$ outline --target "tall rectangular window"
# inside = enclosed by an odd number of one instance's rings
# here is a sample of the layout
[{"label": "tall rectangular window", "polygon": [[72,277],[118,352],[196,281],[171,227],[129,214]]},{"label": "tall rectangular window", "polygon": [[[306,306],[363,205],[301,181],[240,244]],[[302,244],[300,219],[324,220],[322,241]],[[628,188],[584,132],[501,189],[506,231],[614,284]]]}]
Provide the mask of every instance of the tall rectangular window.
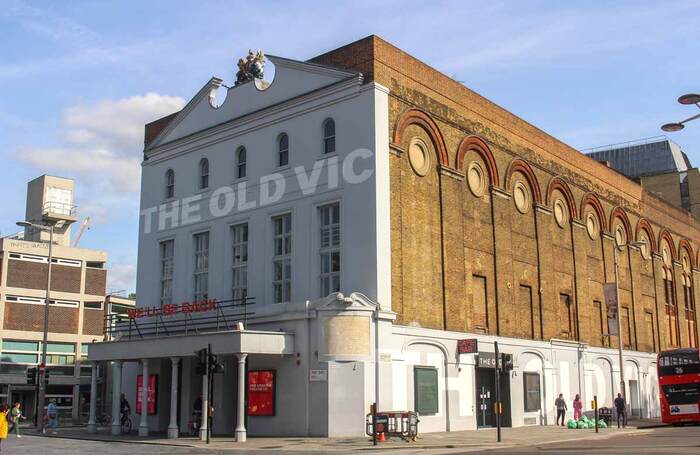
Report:
[{"label": "tall rectangular window", "polygon": [[208,270],[209,248],[209,232],[194,234],[194,300],[203,300],[208,298]]},{"label": "tall rectangular window", "polygon": [[524,335],[531,339],[535,339],[535,309],[533,305],[531,286],[521,285],[519,287],[519,296],[518,300],[521,310],[521,314],[523,314],[522,327],[524,327]]},{"label": "tall rectangular window", "polygon": [[645,313],[645,323],[647,330],[649,338],[648,338],[650,342],[651,352],[657,352],[656,333],[654,321],[653,314],[654,313],[647,311]]},{"label": "tall rectangular window", "polygon": [[594,319],[593,323],[593,329],[598,332],[598,335],[602,346],[609,347],[609,337],[606,337],[607,333],[605,330],[606,325],[604,323],[604,318],[602,305],[600,300],[593,300],[593,315]]},{"label": "tall rectangular window", "polygon": [[273,294],[275,303],[289,302],[291,299],[291,256],[292,234],[292,222],[291,213],[272,217],[273,227]]},{"label": "tall rectangular window", "polygon": [[333,292],[338,292],[340,289],[341,251],[340,205],[338,203],[331,204],[319,207],[320,241],[319,251],[320,255],[320,296],[323,297]]},{"label": "tall rectangular window", "polygon": [[245,299],[247,295],[248,248],[248,223],[242,223],[232,227],[232,299]]},{"label": "tall rectangular window", "polygon": [[[675,299],[674,284],[672,280],[666,277],[664,279],[664,290],[665,310],[669,335],[670,346],[675,347],[679,346],[679,333],[677,317],[677,307]],[[671,271],[665,273],[671,274]]]},{"label": "tall rectangular window", "polygon": [[161,306],[172,303],[173,280],[174,264],[174,240],[168,240],[160,242],[160,302]]},{"label": "tall rectangular window", "polygon": [[487,284],[486,277],[477,275],[473,275],[472,279],[473,287],[472,295],[473,303],[473,323],[475,328],[481,330],[485,333],[488,333],[488,319],[487,296]]},{"label": "tall rectangular window", "polygon": [[566,294],[560,294],[560,308],[562,324],[562,330],[566,338],[571,339],[577,339],[576,329],[574,320],[574,316],[570,296]]},{"label": "tall rectangular window", "polygon": [[414,367],[414,403],[415,411],[423,416],[428,415],[434,415],[438,413],[438,386],[437,369],[430,367]]},{"label": "tall rectangular window", "polygon": [[688,334],[689,346],[692,347],[698,347],[697,341],[696,322],[695,318],[694,297],[691,280],[688,276],[686,279],[687,283],[685,283],[683,287],[684,291],[684,307],[685,317]]},{"label": "tall rectangular window", "polygon": [[623,348],[632,348],[632,337],[631,324],[629,312],[629,308],[622,306],[621,309],[621,323],[623,334]]},{"label": "tall rectangular window", "polygon": [[539,373],[531,372],[523,372],[524,394],[524,412],[531,412],[540,410],[541,406],[540,377]]}]

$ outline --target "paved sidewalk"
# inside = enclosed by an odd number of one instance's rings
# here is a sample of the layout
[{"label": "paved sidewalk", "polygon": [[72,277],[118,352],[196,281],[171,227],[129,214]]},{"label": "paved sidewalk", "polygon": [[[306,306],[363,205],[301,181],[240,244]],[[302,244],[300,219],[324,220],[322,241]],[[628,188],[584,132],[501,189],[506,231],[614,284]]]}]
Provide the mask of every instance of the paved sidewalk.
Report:
[{"label": "paved sidewalk", "polygon": [[233,437],[213,437],[209,445],[195,438],[185,437],[177,439],[168,439],[162,434],[145,438],[139,437],[135,434],[116,436],[111,435],[108,428],[100,429],[97,434],[88,434],[84,428],[63,428],[47,433],[48,437],[68,438],[112,442],[135,443],[233,450],[239,449],[313,451],[345,451],[415,449],[446,449],[457,448],[470,449],[503,448],[592,439],[605,439],[618,435],[642,434],[652,431],[641,428],[644,423],[652,423],[655,421],[643,421],[620,431],[616,428],[601,429],[597,435],[593,429],[571,430],[562,427],[550,426],[534,426],[502,429],[502,443],[496,443],[496,430],[492,429],[422,434],[415,443],[393,438],[374,447],[370,439],[360,437],[354,438],[254,437],[243,443],[237,443]]}]

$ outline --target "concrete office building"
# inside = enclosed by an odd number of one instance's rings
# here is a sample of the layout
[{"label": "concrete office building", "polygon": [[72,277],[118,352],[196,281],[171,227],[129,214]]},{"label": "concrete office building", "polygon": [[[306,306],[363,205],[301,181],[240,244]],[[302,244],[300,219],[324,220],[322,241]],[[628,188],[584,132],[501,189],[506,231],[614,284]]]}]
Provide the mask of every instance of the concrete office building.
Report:
[{"label": "concrete office building", "polygon": [[[501,373],[505,424],[514,426],[552,424],[555,418],[554,399],[561,392],[570,400],[579,392],[586,404],[596,394],[601,405],[612,405],[622,370],[631,413],[646,417],[659,415],[655,351],[674,346],[698,346],[694,302],[700,280],[697,257],[700,230],[691,215],[649,194],[637,184],[571,148],[379,38],[373,35],[305,62],[267,56],[275,68],[275,80],[264,83],[242,62],[235,86],[213,77],[181,111],[147,125],[142,177],[137,289],[139,311],[115,329],[118,340],[90,345],[89,360],[112,365],[115,374],[113,397],[124,391],[133,404],[141,374],[140,400],[150,405],[149,417],[136,420],[140,435],[166,430],[172,438],[187,430],[196,397],[214,403],[213,434],[294,435],[363,435],[369,405],[377,400],[379,410],[418,410],[421,432],[472,429],[493,424],[494,375],[493,341],[513,360],[513,371]],[[617,362],[618,337],[610,334],[602,285],[615,279],[614,257],[618,258],[624,364]],[[226,370],[214,376],[213,396],[208,396],[207,377],[198,375],[195,352],[210,345]],[[458,341],[478,338],[478,354],[459,353]],[[120,433],[119,421],[113,421],[112,432]]]},{"label": "concrete office building", "polygon": [[696,218],[700,217],[700,171],[692,165],[686,154],[679,145],[663,136],[651,138],[589,149],[585,151],[588,156],[607,165],[639,183],[644,189],[668,202],[689,212]]},{"label": "concrete office building", "polygon": [[[28,183],[26,220],[37,224],[58,223],[54,235],[47,357],[48,384],[46,390],[46,400],[56,399],[62,418],[77,421],[87,418],[89,386],[93,367],[86,360],[88,343],[102,339],[105,310],[106,268],[107,254],[103,251],[71,247],[71,226],[76,220],[76,209],[73,203],[73,180],[44,175]],[[27,416],[33,418],[36,405],[36,386],[28,383],[27,369],[36,369],[41,359],[48,262],[49,232],[29,227],[21,233],[0,239],[0,342],[0,402],[20,402]]]}]

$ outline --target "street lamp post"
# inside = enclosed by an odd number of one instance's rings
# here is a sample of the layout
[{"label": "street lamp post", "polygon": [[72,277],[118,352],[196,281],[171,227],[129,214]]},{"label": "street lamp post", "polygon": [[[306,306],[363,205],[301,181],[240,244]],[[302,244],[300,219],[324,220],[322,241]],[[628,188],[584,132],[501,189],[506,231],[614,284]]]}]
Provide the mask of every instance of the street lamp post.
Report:
[{"label": "street lamp post", "polygon": [[[681,130],[685,127],[685,123],[700,118],[700,114],[697,114],[679,122],[665,123],[667,124],[662,125],[661,129],[666,132],[676,132]],[[680,104],[689,105],[693,104],[700,108],[700,94],[689,93],[691,94],[683,95],[677,99]]]},{"label": "street lamp post", "polygon": [[620,370],[620,391],[624,399],[626,399],[623,356],[622,347],[622,336],[621,313],[621,307],[619,295],[619,283],[618,260],[618,251],[622,251],[623,247],[635,246],[639,247],[645,245],[645,241],[639,241],[625,244],[615,245],[614,250],[614,262],[615,282],[615,286],[617,306],[618,343],[618,351]]},{"label": "street lamp post", "polygon": [[43,225],[32,223],[27,221],[23,221],[16,224],[21,227],[32,227],[47,231],[49,232],[48,261],[44,313],[43,338],[41,356],[41,362],[38,369],[38,388],[36,410],[37,431],[44,432],[44,423],[42,414],[45,398],[45,372],[47,356],[48,329],[49,325],[49,309],[52,265],[52,251],[54,228],[54,224]]}]

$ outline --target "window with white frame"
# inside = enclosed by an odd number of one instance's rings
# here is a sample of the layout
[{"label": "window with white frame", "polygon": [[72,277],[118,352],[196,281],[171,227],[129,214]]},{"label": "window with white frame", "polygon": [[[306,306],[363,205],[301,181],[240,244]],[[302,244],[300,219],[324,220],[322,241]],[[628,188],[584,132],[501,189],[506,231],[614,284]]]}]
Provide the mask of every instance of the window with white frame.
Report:
[{"label": "window with white frame", "polygon": [[247,173],[247,152],[245,147],[239,147],[236,153],[236,178],[241,179],[246,177]]},{"label": "window with white frame", "polygon": [[273,287],[274,303],[290,302],[291,298],[291,262],[292,222],[291,213],[272,217],[273,227]]},{"label": "window with white frame", "polygon": [[172,303],[172,296],[174,264],[174,240],[168,240],[160,242],[160,302],[161,306]]},{"label": "window with white frame", "polygon": [[247,282],[248,260],[248,223],[243,223],[231,227],[232,235],[232,299],[245,299],[247,296]]},{"label": "window with white frame", "polygon": [[204,158],[200,161],[199,168],[199,189],[207,189],[209,186],[209,163],[208,159]]},{"label": "window with white frame", "polygon": [[340,219],[340,207],[339,203],[335,203],[319,207],[320,241],[319,249],[320,257],[320,296],[322,297],[340,290],[340,254],[341,242]]},{"label": "window with white frame", "polygon": [[287,166],[289,162],[289,138],[287,134],[283,133],[279,136],[278,143],[278,166],[280,167]]},{"label": "window with white frame", "polygon": [[323,139],[324,147],[324,154],[334,153],[336,150],[336,140],[335,123],[332,118],[329,118],[324,121],[323,126],[324,141]]},{"label": "window with white frame", "polygon": [[194,235],[194,300],[203,300],[208,298],[208,270],[209,248],[209,232],[203,232]]}]

